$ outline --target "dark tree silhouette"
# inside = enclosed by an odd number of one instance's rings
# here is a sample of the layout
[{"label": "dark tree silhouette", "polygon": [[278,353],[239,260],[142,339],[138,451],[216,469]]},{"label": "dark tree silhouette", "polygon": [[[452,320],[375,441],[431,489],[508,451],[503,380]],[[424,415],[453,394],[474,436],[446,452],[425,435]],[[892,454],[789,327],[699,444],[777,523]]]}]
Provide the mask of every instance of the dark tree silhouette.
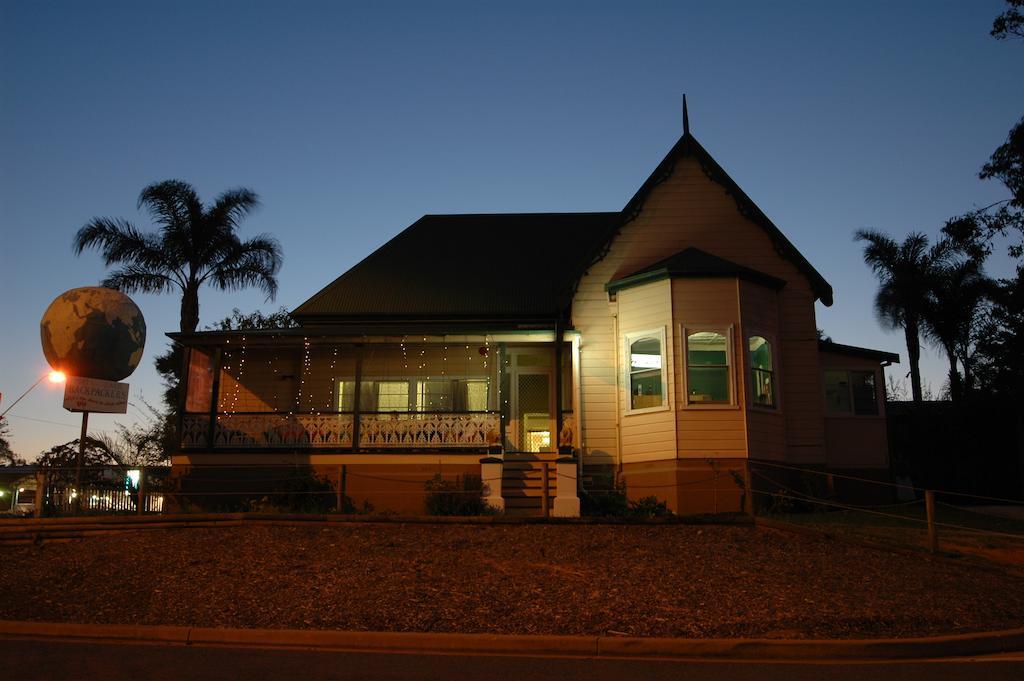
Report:
[{"label": "dark tree silhouette", "polygon": [[858,230],[854,240],[866,242],[863,255],[865,262],[879,279],[880,286],[875,299],[876,313],[881,324],[887,328],[903,328],[908,351],[913,401],[923,401],[919,364],[920,358],[920,337],[923,317],[939,271],[949,263],[954,249],[948,240],[942,240],[930,247],[928,237],[922,233],[912,233],[900,244],[882,232],[870,230]]},{"label": "dark tree silhouette", "polygon": [[1007,0],[1008,8],[994,20],[990,34],[997,39],[1014,38],[1024,38],[1024,0]]},{"label": "dark tree silhouette", "polygon": [[191,185],[182,181],[170,180],[150,185],[141,191],[138,202],[140,208],[145,207],[159,228],[159,233],[143,233],[126,220],[96,217],[79,230],[75,237],[73,247],[77,254],[90,247],[102,252],[108,267],[119,266],[102,284],[127,292],[164,293],[178,290],[181,294],[180,331],[195,332],[199,322],[199,290],[204,285],[211,285],[222,290],[235,290],[253,286],[263,289],[270,301],[277,293],[276,275],[280,268],[282,257],[278,241],[264,234],[242,242],[236,233],[241,222],[258,204],[257,194],[248,189],[229,190],[220,195],[209,208],[205,208]]},{"label": "dark tree silhouette", "polygon": [[[927,338],[944,350],[949,363],[950,396],[956,402],[973,388],[973,352],[979,320],[992,283],[985,276],[978,260],[969,259],[939,269],[934,275],[933,289],[925,302],[922,318],[922,330]],[[962,381],[957,366],[958,360],[963,369]]]}]

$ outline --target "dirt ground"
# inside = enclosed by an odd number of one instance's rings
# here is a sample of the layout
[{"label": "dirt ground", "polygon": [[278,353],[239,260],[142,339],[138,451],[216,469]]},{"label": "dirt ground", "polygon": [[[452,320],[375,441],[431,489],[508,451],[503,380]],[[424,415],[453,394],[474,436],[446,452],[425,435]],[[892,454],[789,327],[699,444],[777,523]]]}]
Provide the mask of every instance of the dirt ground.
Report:
[{"label": "dirt ground", "polygon": [[0,548],[0,619],[238,627],[400,631],[718,637],[784,637],[807,638],[900,637],[1024,627],[1024,577],[786,533],[736,526],[491,525],[355,524],[264,526],[142,531],[70,542]]}]

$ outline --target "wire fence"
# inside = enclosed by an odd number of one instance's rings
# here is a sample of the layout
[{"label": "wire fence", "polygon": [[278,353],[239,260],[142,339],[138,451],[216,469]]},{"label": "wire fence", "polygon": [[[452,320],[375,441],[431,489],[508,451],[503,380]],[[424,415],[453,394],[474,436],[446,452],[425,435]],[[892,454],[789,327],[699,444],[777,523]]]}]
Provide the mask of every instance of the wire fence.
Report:
[{"label": "wire fence", "polygon": [[[746,513],[766,522],[904,547],[978,555],[1024,567],[1024,500],[918,487],[906,480],[892,480],[881,470],[878,477],[756,459],[739,469],[721,470],[715,461],[707,461],[707,473],[667,481],[585,475],[579,480],[549,462],[545,476],[538,462],[513,474],[506,465],[500,497],[530,501],[538,510],[561,493],[581,496],[584,514],[613,514],[648,503],[645,508],[668,512],[670,496],[676,513]],[[83,467],[81,491],[75,488],[74,467],[38,467],[20,477],[0,476],[0,515],[149,514],[202,512],[275,511],[299,513],[431,513],[431,508],[475,514],[489,512],[481,499],[495,496],[482,479],[480,466],[421,466],[413,473],[388,472],[382,463],[372,467],[281,463],[277,464],[219,464],[167,467]]]},{"label": "wire fence", "polygon": [[757,517],[831,535],[871,541],[899,547],[975,556],[1024,568],[1024,500],[968,493],[953,490],[934,490],[921,488],[908,481],[894,481],[758,460],[750,465],[751,488]]}]

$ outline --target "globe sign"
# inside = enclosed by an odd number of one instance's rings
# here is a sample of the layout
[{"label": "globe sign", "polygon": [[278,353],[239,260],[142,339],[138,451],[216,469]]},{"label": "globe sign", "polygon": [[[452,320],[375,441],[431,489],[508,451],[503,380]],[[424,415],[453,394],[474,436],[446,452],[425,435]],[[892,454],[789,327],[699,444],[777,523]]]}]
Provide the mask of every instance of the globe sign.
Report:
[{"label": "globe sign", "polygon": [[117,290],[98,287],[83,287],[69,290],[57,297],[47,308],[40,323],[42,348],[46,359],[53,368],[70,375],[118,382],[130,375],[138,365],[142,357],[146,334],[145,322],[141,311],[129,297]]}]

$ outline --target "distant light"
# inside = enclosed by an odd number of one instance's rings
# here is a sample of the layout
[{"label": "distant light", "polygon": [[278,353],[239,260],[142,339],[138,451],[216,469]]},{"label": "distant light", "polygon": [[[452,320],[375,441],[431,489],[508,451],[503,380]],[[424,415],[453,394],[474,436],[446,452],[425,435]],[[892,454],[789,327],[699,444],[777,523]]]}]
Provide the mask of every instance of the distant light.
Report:
[{"label": "distant light", "polygon": [[131,485],[138,488],[140,477],[140,470],[136,469],[128,470],[126,475],[127,481],[130,481]]},{"label": "distant light", "polygon": [[19,493],[21,493],[25,491],[26,490],[22,487],[19,487],[18,490]]},{"label": "distant light", "polygon": [[0,498],[3,498],[5,496],[5,492],[4,490],[0,490]]},{"label": "distant light", "polygon": [[52,383],[62,383],[66,381],[66,376],[63,372],[59,371],[51,371],[49,374],[49,381]]}]

